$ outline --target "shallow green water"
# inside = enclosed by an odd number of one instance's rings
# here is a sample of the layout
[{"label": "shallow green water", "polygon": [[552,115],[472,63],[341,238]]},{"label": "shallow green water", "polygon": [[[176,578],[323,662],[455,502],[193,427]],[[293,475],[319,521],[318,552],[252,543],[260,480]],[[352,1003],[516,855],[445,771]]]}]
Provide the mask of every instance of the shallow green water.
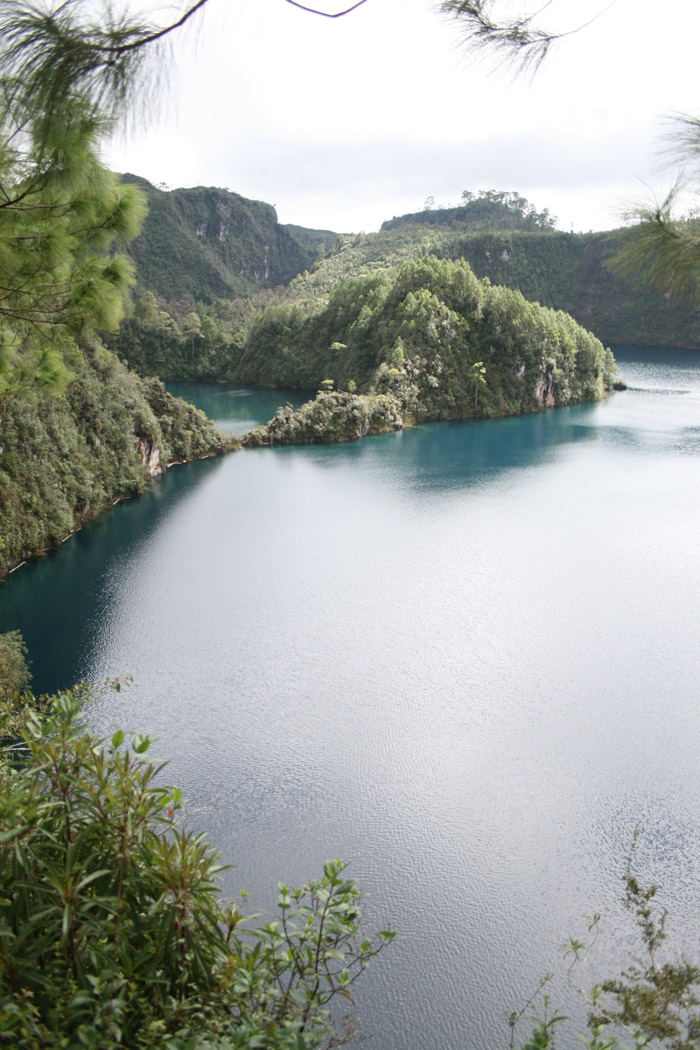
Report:
[{"label": "shallow green water", "polygon": [[[272,904],[277,880],[304,882],[331,855],[347,857],[368,892],[371,921],[398,924],[406,938],[369,973],[357,1003],[376,1050],[451,1050],[508,1045],[504,1014],[525,1002],[541,974],[560,966],[556,950],[567,935],[585,931],[582,915],[601,909],[605,928],[590,975],[612,963],[618,944],[627,944],[618,879],[635,824],[642,825],[639,868],[662,883],[683,946],[698,941],[700,793],[699,615],[700,567],[700,354],[626,350],[618,354],[632,389],[601,403],[512,420],[432,425],[344,446],[246,452],[171,469],[143,499],[123,503],[43,561],[19,571],[0,590],[0,630],[20,626],[29,641],[40,689],[131,671],[136,686],[99,704],[90,717],[104,731],[116,723],[152,732],[190,804],[192,822],[206,827],[230,864],[227,889],[247,888],[256,908]],[[255,419],[254,400],[198,385],[187,399],[218,398],[214,415]],[[552,992],[569,1012],[572,997],[563,980]]]}]

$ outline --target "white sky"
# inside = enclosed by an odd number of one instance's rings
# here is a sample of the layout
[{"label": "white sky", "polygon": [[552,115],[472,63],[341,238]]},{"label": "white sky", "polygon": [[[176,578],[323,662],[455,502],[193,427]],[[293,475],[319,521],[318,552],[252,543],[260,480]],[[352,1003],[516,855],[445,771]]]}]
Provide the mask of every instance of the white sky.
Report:
[{"label": "white sky", "polygon": [[[458,203],[462,189],[516,189],[540,209],[548,207],[563,229],[602,229],[617,226],[626,202],[668,187],[670,176],[660,170],[659,141],[665,114],[700,112],[696,49],[700,33],[700,2],[689,0],[616,0],[605,10],[609,0],[553,0],[541,19],[549,28],[574,28],[602,11],[595,23],[561,41],[533,80],[493,72],[459,47],[459,28],[438,14],[432,0],[370,0],[347,17],[334,20],[310,15],[281,0],[210,0],[196,29],[175,41],[174,73],[165,101],[142,131],[113,142],[105,157],[111,167],[175,186],[214,185],[275,204],[281,222],[345,232],[376,230],[385,218],[421,209],[428,195],[445,205]],[[344,0],[317,0],[315,6],[338,11]]]}]

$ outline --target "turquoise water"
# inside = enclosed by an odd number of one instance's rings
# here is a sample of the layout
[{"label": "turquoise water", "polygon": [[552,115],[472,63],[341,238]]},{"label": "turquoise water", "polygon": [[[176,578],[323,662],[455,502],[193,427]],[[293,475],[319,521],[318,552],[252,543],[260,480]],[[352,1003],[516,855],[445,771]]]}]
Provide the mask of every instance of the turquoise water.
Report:
[{"label": "turquoise water", "polygon": [[230,383],[210,383],[174,382],[167,385],[169,391],[202,409],[209,417],[216,420],[225,432],[240,435],[262,422],[267,422],[274,414],[276,408],[288,402],[296,408],[314,394],[307,391],[279,390],[264,388],[243,388]]},{"label": "turquoise water", "polygon": [[[700,713],[698,678],[700,565],[700,354],[626,349],[617,354],[631,388],[601,403],[503,421],[436,424],[343,446],[252,451],[174,468],[142,499],[125,502],[42,561],[18,571],[0,590],[0,630],[20,626],[28,639],[39,689],[131,672],[136,685],[99,703],[90,716],[96,727],[133,726],[156,735],[171,777],[182,785],[192,823],[205,827],[231,865],[226,889],[250,891],[254,909],[272,906],[278,879],[302,883],[330,856],[345,856],[368,893],[369,923],[398,925],[405,938],[369,971],[357,1007],[376,1050],[451,1050],[508,1045],[506,1013],[523,1005],[545,971],[565,972],[557,950],[568,935],[585,933],[584,915],[601,910],[604,928],[588,976],[607,973],[628,937],[619,879],[635,825],[640,824],[639,873],[661,882],[679,946],[692,949],[700,933],[697,863],[700,847]],[[234,405],[232,425],[253,413],[254,400],[198,385],[187,399],[219,397],[219,419]],[[575,998],[562,975],[552,986],[555,1000],[577,1017]]]}]

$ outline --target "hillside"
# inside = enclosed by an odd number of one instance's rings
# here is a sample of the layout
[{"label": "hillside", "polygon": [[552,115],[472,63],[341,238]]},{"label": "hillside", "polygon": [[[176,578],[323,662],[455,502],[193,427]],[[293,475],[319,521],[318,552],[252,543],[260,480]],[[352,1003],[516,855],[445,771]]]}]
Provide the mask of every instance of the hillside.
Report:
[{"label": "hillside", "polygon": [[517,215],[501,214],[489,229],[461,209],[421,213],[431,218],[415,222],[413,215],[386,223],[379,233],[341,239],[333,255],[321,261],[312,273],[293,280],[290,291],[299,300],[327,295],[340,277],[369,275],[385,268],[394,269],[408,259],[430,254],[442,259],[466,259],[478,277],[521,291],[525,298],[568,313],[606,344],[653,345],[700,348],[700,311],[695,303],[672,301],[660,292],[635,287],[610,271],[608,264],[633,233],[629,229],[583,234],[528,228]]},{"label": "hillside", "polygon": [[198,410],[167,393],[158,379],[141,379],[122,365],[113,354],[98,345],[85,348],[82,362],[75,362],[73,378],[63,398],[41,393],[32,398],[17,398],[3,403],[0,424],[0,578],[19,562],[60,544],[69,534],[113,504],[114,500],[142,493],[151,478],[161,473],[171,462],[198,458],[223,452],[234,445]]},{"label": "hillside", "polygon": [[555,233],[544,236],[520,231],[465,235],[454,234],[446,240],[439,254],[446,258],[466,258],[479,277],[488,277],[494,283],[520,289],[525,297],[570,314],[605,343],[650,346],[700,347],[700,311],[695,303],[670,300],[661,292],[635,287],[612,272],[607,265],[630,237],[632,231],[620,230],[585,234]]},{"label": "hillside", "polygon": [[516,229],[535,230],[546,232],[554,230],[557,224],[546,209],[541,213],[523,197],[514,192],[488,190],[475,194],[465,191],[462,195],[462,202],[459,206],[450,208],[425,208],[421,211],[400,216],[384,222],[381,227],[382,233],[403,226],[455,226],[472,231],[487,230]]},{"label": "hillside", "polygon": [[164,190],[135,175],[124,174],[121,181],[136,183],[147,195],[148,213],[141,234],[131,242],[128,249],[137,264],[138,290],[155,292],[166,300],[177,300],[185,295],[207,303],[218,298],[244,297],[261,288],[286,284],[296,275],[316,263],[321,245],[324,249],[336,239],[333,233],[279,225],[275,210],[270,204],[247,199],[226,189],[198,187],[187,189]]}]

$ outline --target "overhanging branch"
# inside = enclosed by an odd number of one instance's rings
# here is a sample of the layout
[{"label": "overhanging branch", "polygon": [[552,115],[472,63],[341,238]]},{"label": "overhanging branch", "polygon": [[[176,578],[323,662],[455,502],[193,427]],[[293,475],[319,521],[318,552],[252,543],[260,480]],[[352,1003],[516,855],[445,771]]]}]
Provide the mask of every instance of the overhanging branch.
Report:
[{"label": "overhanging branch", "polygon": [[325,17],[332,18],[337,18],[342,17],[350,13],[366,2],[366,0],[359,0],[351,6],[344,10],[333,13],[322,11],[305,5],[298,2],[298,0],[285,0],[291,5],[308,12]]}]

